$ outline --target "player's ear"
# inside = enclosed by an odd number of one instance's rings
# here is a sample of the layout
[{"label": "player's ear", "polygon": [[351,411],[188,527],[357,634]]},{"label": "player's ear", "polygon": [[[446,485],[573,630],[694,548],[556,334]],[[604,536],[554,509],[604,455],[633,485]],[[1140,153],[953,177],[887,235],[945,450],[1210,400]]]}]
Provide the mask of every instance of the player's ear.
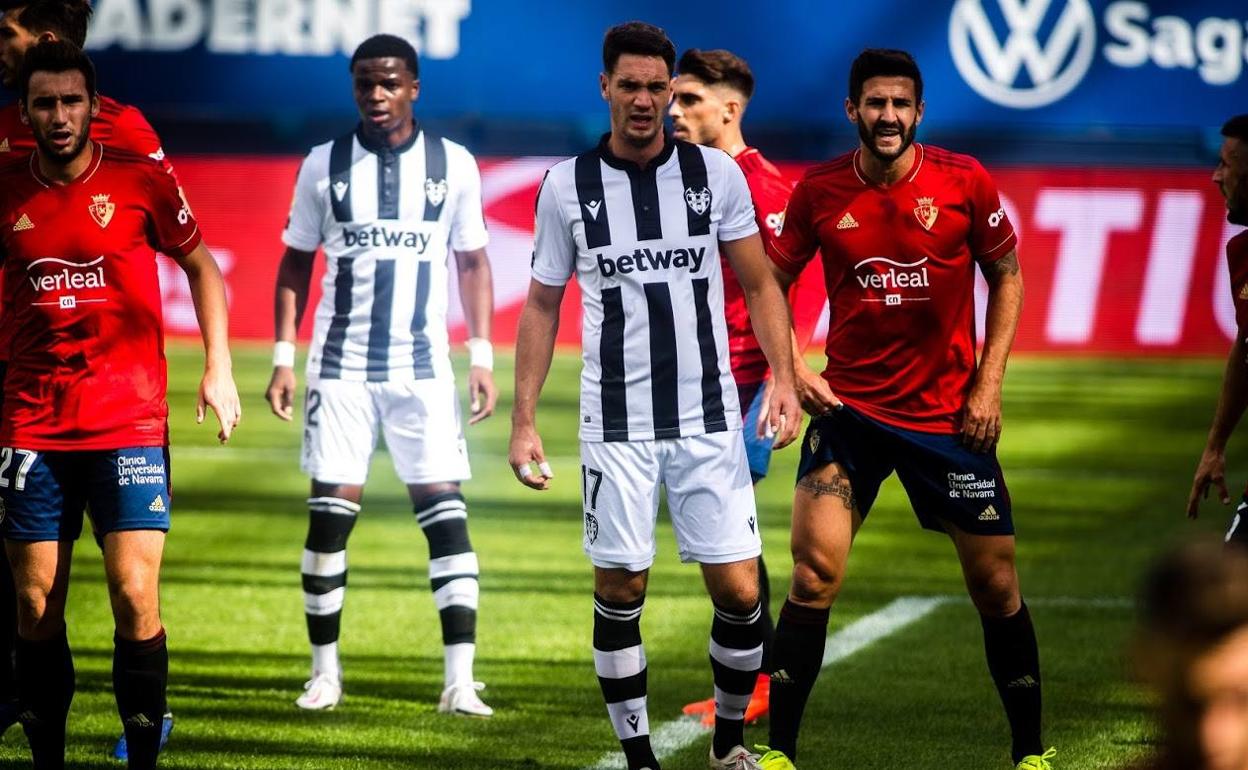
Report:
[{"label": "player's ear", "polygon": [[97,117],[101,108],[101,102],[98,93],[91,95],[91,101],[90,116],[93,118]]},{"label": "player's ear", "polygon": [[726,125],[741,117],[744,107],[742,103],[739,99],[730,99],[725,102],[722,117],[722,122]]},{"label": "player's ear", "polygon": [[858,112],[856,104],[848,97],[846,97],[844,105],[847,117],[850,122],[856,124],[858,120]]},{"label": "player's ear", "polygon": [[920,100],[917,107],[915,125],[921,124],[924,115],[925,107],[925,101]]},{"label": "player's ear", "polygon": [[30,122],[25,101],[24,99],[19,102],[19,114],[20,122],[24,125],[29,125]]},{"label": "player's ear", "polygon": [[58,40],[57,35],[52,31],[45,31],[36,36],[36,44],[46,42],[52,42]]},{"label": "player's ear", "polygon": [[413,103],[417,101],[419,97],[420,91],[420,86],[421,82],[418,78],[414,79],[411,88],[411,100]]},{"label": "player's ear", "polygon": [[608,90],[609,78],[606,72],[602,72],[599,77],[600,92],[601,96],[604,100],[608,100]]}]

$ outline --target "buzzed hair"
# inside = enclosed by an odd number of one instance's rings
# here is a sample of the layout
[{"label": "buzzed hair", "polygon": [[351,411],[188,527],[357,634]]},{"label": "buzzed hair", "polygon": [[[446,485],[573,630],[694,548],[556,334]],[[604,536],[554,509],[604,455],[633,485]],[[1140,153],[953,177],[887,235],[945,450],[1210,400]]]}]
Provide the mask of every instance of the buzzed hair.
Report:
[{"label": "buzzed hair", "polygon": [[1248,113],[1235,116],[1229,119],[1223,126],[1221,130],[1221,136],[1229,138],[1234,138],[1244,142],[1248,143]]},{"label": "buzzed hair", "polygon": [[747,62],[740,57],[725,49],[702,50],[694,48],[686,51],[681,56],[677,66],[679,74],[691,76],[708,85],[725,85],[740,93],[747,101],[753,96],[755,85],[754,77]]},{"label": "buzzed hair", "polygon": [[403,61],[415,79],[419,77],[419,66],[417,54],[411,43],[400,37],[389,34],[377,34],[363,41],[354,52],[349,67],[351,71],[359,60],[386,58],[397,58]]},{"label": "buzzed hair", "polygon": [[1248,549],[1236,544],[1229,545],[1210,539],[1187,544],[1166,555],[1147,573],[1140,596],[1140,626],[1148,634],[1199,649],[1213,647],[1234,632],[1248,627]]},{"label": "buzzed hair", "polygon": [[72,43],[79,48],[84,47],[90,20],[93,12],[89,0],[0,0],[0,9],[5,15],[16,13],[16,22],[36,36],[50,32],[58,38]]}]

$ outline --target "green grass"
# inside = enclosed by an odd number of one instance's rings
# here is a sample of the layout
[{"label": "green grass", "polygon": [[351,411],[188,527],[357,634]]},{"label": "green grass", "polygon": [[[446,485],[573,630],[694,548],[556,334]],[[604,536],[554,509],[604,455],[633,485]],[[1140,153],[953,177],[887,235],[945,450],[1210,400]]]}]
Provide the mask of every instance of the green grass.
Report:
[{"label": "green grass", "polygon": [[[508,398],[498,416],[468,431],[476,476],[466,487],[473,540],[482,564],[478,674],[498,715],[488,722],[446,718],[434,713],[441,682],[440,635],[426,580],[426,546],[386,455],[379,454],[350,549],[351,573],[342,644],[348,697],[336,712],[308,714],[293,707],[308,666],[298,568],[305,527],[306,480],[297,469],[298,426],[276,421],[260,398],[269,372],[266,349],[237,350],[237,377],[245,402],[244,423],[228,448],[215,446],[215,428],[193,424],[193,400],[200,364],[195,348],[174,346],[170,353],[175,512],[163,574],[163,604],[171,651],[170,701],[178,719],[164,768],[472,768],[583,768],[616,745],[593,676],[590,648],[590,570],[581,550],[575,420],[578,361],[558,356],[538,417],[558,475],[553,491],[538,495],[515,483],[505,462]],[[1061,749],[1059,768],[1117,768],[1149,747],[1143,696],[1127,682],[1123,652],[1132,622],[1128,598],[1146,561],[1188,531],[1223,527],[1226,515],[1206,504],[1207,517],[1190,526],[1181,513],[1219,383],[1221,363],[1209,361],[1030,360],[1014,362],[1006,391],[1006,431],[1001,452],[1015,505],[1023,592],[1033,599],[1045,677],[1047,740]],[[979,625],[969,603],[955,602],[825,671],[809,708],[803,738],[803,768],[1007,767],[1005,723],[983,662]],[[919,529],[895,480],[889,480],[857,543],[842,599],[833,614],[833,631],[903,595],[959,594],[962,581],[948,540]],[[711,613],[695,568],[677,563],[670,528],[663,528],[643,625],[650,665],[652,726],[678,715],[680,706],[711,691],[705,648]],[[98,552],[88,539],[79,545],[68,618],[80,683],[70,722],[71,760],[84,768],[116,767],[105,756],[119,728],[110,688],[111,625]],[[763,536],[778,598],[789,570],[787,523],[796,449],[780,452],[759,492]],[[0,745],[0,767],[27,767],[25,739],[13,728]],[[703,740],[664,763],[668,770],[706,767]],[[1119,598],[1101,606],[1045,599]],[[502,358],[498,382],[510,391],[510,361]],[[746,736],[765,741],[765,725]]]}]

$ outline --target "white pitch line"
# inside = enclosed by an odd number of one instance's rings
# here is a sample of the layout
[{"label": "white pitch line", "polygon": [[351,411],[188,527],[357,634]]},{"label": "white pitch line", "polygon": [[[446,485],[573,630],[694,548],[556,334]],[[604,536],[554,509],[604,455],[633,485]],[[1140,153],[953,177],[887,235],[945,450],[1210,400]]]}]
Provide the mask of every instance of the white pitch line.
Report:
[{"label": "white pitch line", "polygon": [[[939,606],[947,602],[947,597],[900,597],[881,609],[860,618],[828,637],[822,666],[827,667],[847,658],[857,652],[923,618]],[[651,733],[651,741],[656,757],[661,761],[695,743],[709,731],[697,717],[683,716],[674,720],[664,723]],[[617,770],[627,764],[621,752],[609,752],[587,770]]]}]

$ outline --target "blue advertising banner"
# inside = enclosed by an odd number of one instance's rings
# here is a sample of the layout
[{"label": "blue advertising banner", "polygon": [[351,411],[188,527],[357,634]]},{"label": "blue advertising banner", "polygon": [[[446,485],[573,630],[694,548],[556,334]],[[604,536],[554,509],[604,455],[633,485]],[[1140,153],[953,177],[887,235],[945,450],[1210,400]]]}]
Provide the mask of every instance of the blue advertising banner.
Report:
[{"label": "blue advertising banner", "polygon": [[609,25],[635,17],[664,26],[678,47],[729,48],[751,62],[760,86],[751,107],[751,121],[815,126],[842,120],[848,64],[862,47],[881,46],[910,49],[922,66],[927,84],[927,125],[958,127],[1020,123],[1054,126],[1215,127],[1231,112],[1248,111],[1248,4],[1241,0],[884,0],[868,3],[722,1],[712,4],[643,0],[624,2],[523,2],[516,0],[98,0],[89,45],[100,68],[104,92],[152,110],[167,109],[189,114],[296,119],[351,111],[347,58],[359,40],[381,30],[413,40],[422,56],[420,113],[440,117],[600,122],[603,114],[597,86],[602,33]]}]

